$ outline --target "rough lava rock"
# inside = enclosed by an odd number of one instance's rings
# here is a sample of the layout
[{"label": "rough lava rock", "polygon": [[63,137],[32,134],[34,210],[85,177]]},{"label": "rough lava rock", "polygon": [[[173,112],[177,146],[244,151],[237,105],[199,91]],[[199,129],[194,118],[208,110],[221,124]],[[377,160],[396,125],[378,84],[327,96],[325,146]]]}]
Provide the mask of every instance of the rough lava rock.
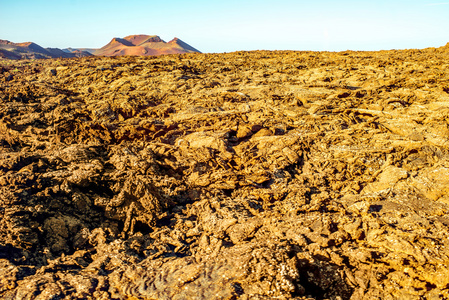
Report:
[{"label": "rough lava rock", "polygon": [[449,47],[434,49],[369,52],[320,52],[262,51],[221,54],[188,54],[153,57],[81,58],[51,60],[2,62],[0,75],[0,299],[446,299],[449,295]]}]

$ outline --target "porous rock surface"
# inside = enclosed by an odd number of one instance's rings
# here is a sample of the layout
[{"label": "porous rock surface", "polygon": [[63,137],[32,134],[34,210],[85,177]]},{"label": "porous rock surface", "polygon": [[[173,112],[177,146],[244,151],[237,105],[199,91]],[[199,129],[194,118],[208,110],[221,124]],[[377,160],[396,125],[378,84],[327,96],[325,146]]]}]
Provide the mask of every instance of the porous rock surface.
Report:
[{"label": "porous rock surface", "polygon": [[371,52],[240,52],[225,54],[191,54],[154,57],[87,58],[5,63],[0,68],[0,299],[437,299],[449,298],[449,72],[449,48]]}]

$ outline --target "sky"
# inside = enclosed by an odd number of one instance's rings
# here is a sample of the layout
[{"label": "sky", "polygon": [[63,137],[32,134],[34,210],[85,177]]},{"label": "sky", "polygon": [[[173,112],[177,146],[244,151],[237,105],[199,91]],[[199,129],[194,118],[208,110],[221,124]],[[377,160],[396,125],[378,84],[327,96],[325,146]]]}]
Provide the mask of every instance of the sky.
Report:
[{"label": "sky", "polygon": [[369,1],[291,0],[228,0],[224,1],[186,0],[56,0],[0,0],[0,38],[16,42],[32,41],[44,47],[66,48],[70,47],[101,48],[113,38],[136,34],[158,35],[167,42],[176,36],[202,52],[229,52],[241,50],[305,50],[324,51],[402,49],[413,48],[440,47],[449,42],[449,2],[434,0],[373,0]]}]

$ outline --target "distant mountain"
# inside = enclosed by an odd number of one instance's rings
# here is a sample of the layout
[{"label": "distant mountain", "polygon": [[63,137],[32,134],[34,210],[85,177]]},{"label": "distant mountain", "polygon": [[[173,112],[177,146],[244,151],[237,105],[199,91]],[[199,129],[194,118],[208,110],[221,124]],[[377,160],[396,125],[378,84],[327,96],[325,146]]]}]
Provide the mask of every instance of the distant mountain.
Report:
[{"label": "distant mountain", "polygon": [[68,47],[70,48],[65,48],[61,50],[68,53],[79,53],[80,51],[83,52],[87,52],[93,55],[94,52],[99,49],[93,48],[74,48]]},{"label": "distant mountain", "polygon": [[194,52],[200,53],[201,52],[177,38],[175,38],[168,43],[164,41],[157,35],[131,35],[124,38],[114,38],[108,44],[94,52],[94,55],[101,56],[119,56],[123,55],[146,56],[152,55],[175,54],[191,53]]},{"label": "distant mountain", "polygon": [[15,43],[5,40],[0,40],[0,58],[11,59],[31,59],[54,58],[67,58],[85,56],[91,56],[92,54],[88,52],[84,51],[72,52],[66,52],[58,48],[44,48],[37,44],[32,42],[19,43]]},{"label": "distant mountain", "polygon": [[81,57],[94,55],[99,56],[119,56],[123,55],[146,56],[152,55],[175,54],[191,53],[196,52],[201,53],[197,49],[177,38],[167,42],[163,41],[158,35],[131,35],[124,38],[113,38],[110,43],[99,49],[89,48],[67,48],[63,49],[55,48],[44,48],[37,44],[32,42],[16,43],[0,39],[0,58],[11,59],[32,59],[55,58],[64,58]]}]

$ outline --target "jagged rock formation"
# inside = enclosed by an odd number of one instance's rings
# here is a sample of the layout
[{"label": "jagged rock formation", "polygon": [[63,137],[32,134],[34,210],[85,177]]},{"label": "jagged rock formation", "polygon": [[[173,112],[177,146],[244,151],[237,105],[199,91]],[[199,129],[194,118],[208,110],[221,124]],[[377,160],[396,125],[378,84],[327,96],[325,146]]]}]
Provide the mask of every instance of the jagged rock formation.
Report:
[{"label": "jagged rock formation", "polygon": [[448,47],[434,49],[372,52],[240,52],[225,54],[190,54],[150,57],[87,58],[17,63],[0,68],[0,299],[212,299],[449,299],[449,102]]}]

